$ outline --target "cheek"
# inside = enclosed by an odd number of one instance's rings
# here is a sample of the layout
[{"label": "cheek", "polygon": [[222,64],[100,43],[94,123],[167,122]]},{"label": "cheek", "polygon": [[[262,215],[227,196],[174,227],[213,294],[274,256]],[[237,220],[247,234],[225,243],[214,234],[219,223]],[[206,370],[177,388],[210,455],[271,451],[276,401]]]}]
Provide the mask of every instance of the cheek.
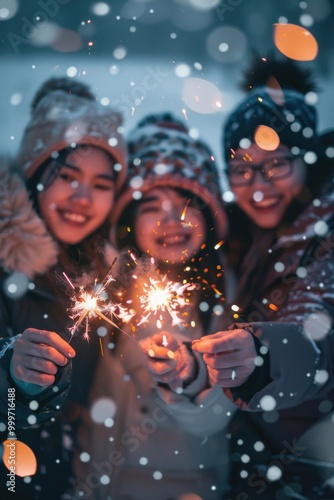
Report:
[{"label": "cheek", "polygon": [[250,191],[244,188],[235,188],[234,187],[233,192],[235,198],[235,202],[236,202],[238,206],[247,206],[247,200],[249,200],[252,194]]},{"label": "cheek", "polygon": [[151,248],[152,244],[152,237],[156,229],[156,220],[154,224],[150,219],[150,217],[142,216],[144,217],[140,216],[135,219],[134,225],[134,235],[135,243],[138,248],[141,252],[146,253]]},{"label": "cheek", "polygon": [[52,214],[56,206],[56,199],[54,195],[53,190],[49,189],[45,191],[38,196],[38,203],[39,211],[41,215],[44,219],[48,220],[49,218]]},{"label": "cheek", "polygon": [[197,219],[197,222],[195,222],[196,226],[197,234],[202,236],[203,241],[207,232],[207,225],[202,215],[201,217]]},{"label": "cheek", "polygon": [[101,218],[105,218],[106,217],[111,213],[114,206],[114,195],[113,193],[109,193],[104,196],[100,195],[96,197],[97,203],[97,210],[101,217]]},{"label": "cheek", "polygon": [[152,215],[143,215],[137,217],[134,224],[134,229],[136,238],[140,235],[144,235],[148,236],[152,234],[156,231],[158,226],[157,223],[158,219],[156,216]]},{"label": "cheek", "polygon": [[290,203],[298,194],[301,190],[304,184],[304,179],[300,176],[295,176],[290,179],[288,179],[285,181],[282,180],[280,183],[276,182],[276,188],[284,198],[286,201],[286,203]]}]

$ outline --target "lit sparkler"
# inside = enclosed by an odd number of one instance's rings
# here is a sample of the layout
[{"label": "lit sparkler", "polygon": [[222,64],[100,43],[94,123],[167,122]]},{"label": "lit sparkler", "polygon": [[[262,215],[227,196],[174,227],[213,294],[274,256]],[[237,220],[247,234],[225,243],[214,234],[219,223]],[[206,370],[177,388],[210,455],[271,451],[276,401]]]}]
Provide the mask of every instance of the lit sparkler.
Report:
[{"label": "lit sparkler", "polygon": [[106,290],[110,283],[115,280],[111,272],[114,261],[101,283],[95,283],[92,292],[88,292],[83,286],[80,286],[78,291],[64,271],[61,276],[57,274],[57,278],[69,287],[72,291],[71,299],[74,304],[70,310],[70,318],[76,321],[69,330],[71,334],[70,343],[74,335],[85,320],[85,330],[83,336],[88,342],[89,338],[89,319],[100,318],[119,330],[136,342],[137,342],[133,337],[123,330],[110,318],[106,316],[106,312],[112,317],[114,316],[126,322],[133,316],[127,309],[119,304],[115,303],[106,302],[107,296]]},{"label": "lit sparkler", "polygon": [[142,316],[137,326],[147,323],[152,314],[156,319],[156,325],[160,330],[163,324],[163,313],[169,313],[172,319],[172,325],[182,325],[182,320],[179,315],[179,310],[190,303],[186,299],[186,293],[195,289],[197,285],[193,283],[187,283],[182,285],[169,280],[166,275],[160,275],[154,266],[154,259],[150,259],[151,268],[149,272],[139,261],[135,261],[139,269],[138,274],[133,274],[133,279],[138,280],[140,288],[139,301],[140,307],[143,312]]}]

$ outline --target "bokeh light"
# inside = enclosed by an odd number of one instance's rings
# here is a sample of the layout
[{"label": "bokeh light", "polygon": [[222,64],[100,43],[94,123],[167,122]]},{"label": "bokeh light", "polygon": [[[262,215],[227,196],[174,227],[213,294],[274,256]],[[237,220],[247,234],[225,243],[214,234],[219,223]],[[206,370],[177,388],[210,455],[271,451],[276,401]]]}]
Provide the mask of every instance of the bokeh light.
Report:
[{"label": "bokeh light", "polygon": [[192,110],[198,113],[209,114],[220,111],[223,106],[223,96],[219,89],[213,84],[206,80],[198,78],[187,78],[184,83],[183,88],[182,95],[184,103]]},{"label": "bokeh light", "polygon": [[103,16],[109,14],[110,10],[110,6],[105,2],[97,2],[92,4],[91,9],[92,13],[98,16]]},{"label": "bokeh light", "polygon": [[21,297],[26,293],[28,289],[29,281],[26,275],[18,272],[15,272],[7,277],[3,285],[3,291],[8,297],[17,299]]},{"label": "bokeh light", "polygon": [[329,314],[325,311],[317,311],[319,312],[314,312],[308,315],[305,320],[303,324],[304,333],[311,338],[316,341],[320,341],[328,335],[331,330],[332,326],[332,320]]},{"label": "bokeh light", "polygon": [[24,443],[18,440],[6,440],[2,443],[3,447],[3,461],[6,467],[10,470],[9,467],[10,459],[15,455],[15,474],[20,477],[31,476],[35,474],[37,469],[37,461],[33,451],[32,452],[31,448]]},{"label": "bokeh light", "polygon": [[63,29],[58,30],[58,34],[57,39],[50,44],[53,49],[59,52],[65,52],[63,53],[71,52],[75,52],[80,50],[83,46],[83,42],[81,38],[75,31],[67,29],[61,28]]},{"label": "bokeh light", "polygon": [[280,143],[279,137],[276,131],[270,127],[263,125],[259,125],[255,131],[254,136],[254,140],[258,147],[266,151],[273,151],[277,149]]},{"label": "bokeh light", "polygon": [[318,53],[318,45],[314,36],[306,29],[300,26],[292,24],[278,24],[280,23],[274,25],[274,42],[277,49],[285,56],[298,61],[310,61],[315,59]]},{"label": "bokeh light", "polygon": [[97,423],[104,423],[108,418],[112,418],[115,416],[117,407],[114,401],[110,398],[100,398],[95,400],[90,409],[90,412],[92,420]]},{"label": "bokeh light", "polygon": [[0,21],[6,21],[10,19],[15,16],[19,8],[19,4],[17,0],[1,0],[0,5]]},{"label": "bokeh light", "polygon": [[207,38],[206,43],[207,51],[211,58],[221,63],[235,63],[241,60],[246,53],[247,45],[247,40],[245,34],[238,28],[230,26],[224,26],[214,30]]}]

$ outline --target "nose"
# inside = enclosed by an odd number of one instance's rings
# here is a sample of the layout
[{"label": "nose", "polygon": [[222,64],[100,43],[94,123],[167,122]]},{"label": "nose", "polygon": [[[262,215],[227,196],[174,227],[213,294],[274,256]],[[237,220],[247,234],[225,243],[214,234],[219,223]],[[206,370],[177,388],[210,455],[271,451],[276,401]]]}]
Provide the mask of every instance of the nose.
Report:
[{"label": "nose", "polygon": [[165,209],[164,211],[163,218],[163,222],[175,222],[180,223],[181,219],[181,215],[179,209],[179,207],[176,207],[172,205]]},{"label": "nose", "polygon": [[256,170],[254,174],[253,181],[253,185],[266,185],[270,183],[271,182],[270,179],[267,178],[262,170]]},{"label": "nose", "polygon": [[89,205],[92,201],[92,195],[90,186],[86,184],[80,183],[78,183],[78,184],[73,190],[71,197],[71,199],[77,203],[79,203],[82,205]]}]

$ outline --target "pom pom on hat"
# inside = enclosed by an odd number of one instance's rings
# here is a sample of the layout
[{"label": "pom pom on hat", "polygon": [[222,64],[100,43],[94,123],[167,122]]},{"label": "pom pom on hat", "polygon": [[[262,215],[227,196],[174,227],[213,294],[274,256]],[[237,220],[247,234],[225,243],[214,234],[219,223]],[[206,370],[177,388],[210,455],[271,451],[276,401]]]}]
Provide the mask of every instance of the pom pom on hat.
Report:
[{"label": "pom pom on hat", "polygon": [[52,77],[43,83],[36,93],[31,103],[31,112],[33,112],[36,107],[41,100],[52,91],[59,90],[66,92],[70,95],[71,94],[86,98],[93,101],[95,100],[94,96],[90,90],[87,84],[74,79],[70,79],[66,77]]},{"label": "pom pom on hat", "polygon": [[185,124],[180,120],[169,113],[150,115],[141,121],[128,137],[128,144],[130,155],[127,182],[117,202],[112,216],[114,224],[118,223],[127,206],[135,199],[139,199],[143,193],[156,187],[169,187],[185,190],[193,194],[196,199],[195,203],[202,209],[206,207],[210,210],[214,223],[216,237],[220,239],[226,237],[227,227],[227,221],[225,209],[222,200],[219,172],[211,151],[203,142],[191,138]]},{"label": "pom pom on hat", "polygon": [[307,69],[302,70],[294,61],[286,60],[276,60],[270,57],[263,61],[259,56],[255,57],[251,66],[244,74],[244,80],[240,86],[243,90],[247,90],[248,94],[230,115],[225,123],[223,133],[223,145],[226,161],[230,159],[235,150],[239,148],[241,139],[246,138],[254,142],[255,133],[259,126],[270,127],[278,136],[281,143],[289,147],[297,147],[300,151],[318,150],[318,139],[316,130],[317,124],[317,116],[315,108],[307,99],[307,94],[317,90],[313,80],[313,73]]},{"label": "pom pom on hat", "polygon": [[103,149],[113,157],[118,165],[116,181],[116,189],[119,190],[124,182],[126,175],[126,147],[119,130],[123,120],[119,113],[96,102],[88,87],[80,82],[74,82],[66,78],[59,79],[51,79],[44,83],[37,93],[32,103],[32,116],[24,132],[17,160],[17,165],[22,171],[25,178],[29,179],[46,160],[51,157],[53,152],[81,145],[94,146]]}]

